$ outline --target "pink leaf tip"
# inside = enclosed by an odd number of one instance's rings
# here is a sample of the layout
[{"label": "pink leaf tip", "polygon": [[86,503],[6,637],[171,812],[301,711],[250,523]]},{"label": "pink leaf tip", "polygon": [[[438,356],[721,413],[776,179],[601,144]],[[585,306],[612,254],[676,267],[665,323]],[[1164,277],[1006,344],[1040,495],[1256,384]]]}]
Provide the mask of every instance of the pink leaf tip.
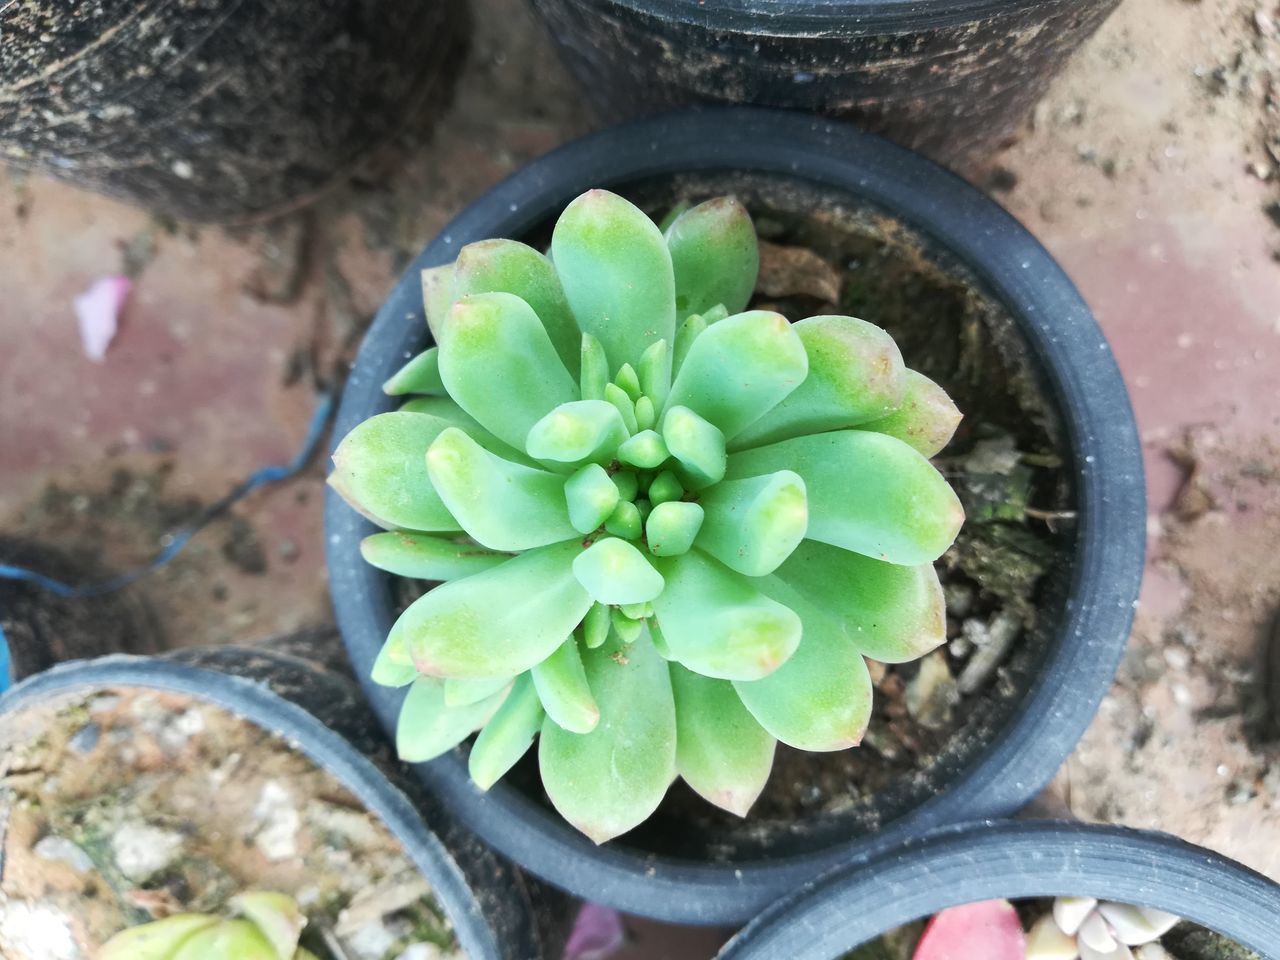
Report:
[{"label": "pink leaf tip", "polygon": [[563,960],[606,960],[613,955],[624,945],[626,938],[621,916],[617,911],[597,904],[585,903],[579,911],[563,955]]},{"label": "pink leaf tip", "polygon": [[913,960],[1025,960],[1026,951],[1025,936],[1018,914],[1007,900],[991,900],[949,908],[935,915],[926,928],[913,956]]}]

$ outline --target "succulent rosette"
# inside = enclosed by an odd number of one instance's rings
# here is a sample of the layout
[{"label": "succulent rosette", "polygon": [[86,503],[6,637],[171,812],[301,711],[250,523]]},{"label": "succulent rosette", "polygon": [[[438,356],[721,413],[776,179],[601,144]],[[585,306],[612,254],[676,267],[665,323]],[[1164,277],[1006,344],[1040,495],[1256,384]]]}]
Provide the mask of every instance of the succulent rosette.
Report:
[{"label": "succulent rosette", "polygon": [[904,366],[899,350],[882,328],[848,316],[815,316],[793,323],[769,310],[747,310],[759,263],[755,227],[734,199],[713,199],[671,217],[664,230],[619,195],[595,189],[574,200],[557,220],[548,256],[515,240],[488,240],[464,247],[455,263],[422,274],[427,317],[437,345],[411,360],[384,388],[408,402],[358,425],[336,449],[330,484],[357,509],[387,530],[361,544],[366,561],[398,575],[443,582],[414,602],[396,621],[372,670],[377,683],[409,687],[396,731],[399,754],[410,762],[432,759],[479,731],[469,755],[472,779],[487,789],[537,741],[545,792],[563,816],[598,843],[632,829],[656,808],[676,775],[717,806],[744,816],[767,781],[777,741],[812,752],[857,746],[871,714],[872,686],[865,658],[895,663],[917,658],[944,641],[943,593],[932,564],[952,543],[964,517],[957,497],[928,459],[946,444],[961,417],[941,387]]}]

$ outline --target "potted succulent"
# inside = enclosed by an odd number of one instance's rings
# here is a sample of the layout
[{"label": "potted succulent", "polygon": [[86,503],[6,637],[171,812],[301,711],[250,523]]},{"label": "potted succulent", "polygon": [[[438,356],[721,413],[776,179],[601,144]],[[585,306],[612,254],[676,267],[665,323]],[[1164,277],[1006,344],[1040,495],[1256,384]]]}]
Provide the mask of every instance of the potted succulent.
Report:
[{"label": "potted succulent", "polygon": [[1234,861],[1164,834],[1120,828],[1045,821],[979,823],[941,830],[917,842],[831,874],[757,918],[727,944],[716,960],[753,960],[787,955],[803,960],[943,960],[972,957],[996,960],[1264,960],[1276,956],[1276,912],[1280,907],[1280,886]]},{"label": "potted succulent", "polygon": [[[998,211],[925,162],[853,131],[757,110],[688,114],[590,137],[516,176],[459,219],[411,267],[366,339],[340,411],[328,518],[331,584],[343,638],[381,720],[427,783],[480,835],[533,871],[578,894],[639,913],[708,923],[737,920],[839,858],[966,815],[1004,813],[1026,801],[1059,764],[1105,688],[1126,635],[1141,557],[1141,475],[1124,392],[1081,303],[1045,254]],[[899,302],[900,339],[838,307],[867,289],[829,290],[807,281],[854,251],[878,251],[857,275]],[[991,490],[990,457],[1014,470],[1018,442],[1049,472],[1036,486],[1049,523],[1030,532],[1022,499]],[[950,336],[976,338],[991,321],[985,356],[1007,358],[1026,394],[999,375],[959,378]],[[1010,589],[988,575],[1021,564],[1002,544],[1057,557]],[[960,497],[929,459],[947,444],[960,416],[940,382],[976,414],[941,460]],[[975,622],[963,630],[945,618],[939,578]],[[1108,394],[1105,410],[1066,399],[1076,390]],[[953,331],[936,315],[944,289],[958,311]],[[1106,597],[1055,596],[1050,581]],[[1101,510],[1111,516],[1107,539],[1090,530]],[[426,592],[386,573],[443,584]],[[1048,371],[1031,358],[1060,343]],[[1096,582],[1080,573],[1098,562],[1112,569]],[[955,543],[963,504],[976,518]],[[1048,530],[1055,518],[1075,519],[1074,532]],[[1059,431],[1060,418],[1098,416]],[[772,239],[758,243],[751,213]],[[1116,475],[1087,467],[1102,458]]]},{"label": "potted succulent", "polygon": [[755,3],[705,3],[698,0],[532,0],[559,46],[565,60],[601,116],[614,119],[697,103],[745,103],[849,118],[949,165],[983,159],[1012,135],[1073,51],[1096,29],[1115,6],[1115,0],[1002,0],[903,2],[863,0],[765,0]]},{"label": "potted succulent", "polygon": [[521,877],[441,815],[415,785],[401,784],[374,761],[379,740],[351,681],[289,655],[229,646],[160,659],[117,656],[60,664],[17,685],[0,697],[0,791],[4,796],[4,896],[0,905],[0,953],[15,960],[92,956],[153,960],[215,958],[259,959],[395,958],[410,948],[409,956],[537,960],[543,953]]},{"label": "potted succulent", "polygon": [[167,213],[203,221],[233,221],[266,214],[305,200],[332,182],[364,154],[394,137],[428,99],[440,97],[447,89],[453,63],[465,39],[464,5],[456,0],[419,4],[346,0],[318,5],[301,19],[293,4],[276,0],[189,0],[177,6],[142,0],[111,0],[90,5],[27,3],[5,6],[3,22],[5,56],[0,69],[0,155],[6,164],[39,171]]}]

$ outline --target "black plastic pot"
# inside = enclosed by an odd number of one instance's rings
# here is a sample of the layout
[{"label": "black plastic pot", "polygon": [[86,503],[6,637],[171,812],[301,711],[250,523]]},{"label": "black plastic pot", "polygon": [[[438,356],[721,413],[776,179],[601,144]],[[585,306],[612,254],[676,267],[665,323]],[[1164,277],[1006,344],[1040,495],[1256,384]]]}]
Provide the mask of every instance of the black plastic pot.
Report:
[{"label": "black plastic pot", "polygon": [[[352,370],[334,430],[336,440],[365,418],[395,406],[379,385],[427,341],[417,272],[453,259],[463,244],[488,237],[536,237],[573,197],[589,187],[608,187],[625,193],[693,174],[741,186],[741,175],[820,190],[829,206],[863,209],[920,239],[922,255],[947,265],[1008,311],[1004,339],[1023,342],[1049,394],[1060,404],[1067,454],[1074,468],[1079,516],[1072,564],[1061,575],[1042,652],[1023,694],[979,754],[939,767],[923,795],[883,810],[878,829],[838,816],[803,823],[795,835],[724,845],[669,818],[597,848],[538,800],[535,787],[523,789],[506,779],[484,794],[469,781],[463,749],[414,768],[425,783],[482,838],[532,872],[576,894],[630,911],[677,922],[730,923],[747,919],[806,881],[856,855],[891,847],[938,825],[1005,814],[1022,806],[1051,778],[1087,725],[1112,678],[1127,638],[1142,568],[1146,518],[1140,452],[1127,395],[1105,340],[1073,286],[1045,250],[1000,208],[955,177],[914,154],[849,127],[779,112],[711,108],[625,126],[584,138],[530,165],[469,206],[412,263],[377,315]],[[396,613],[392,579],[362,562],[357,544],[373,527],[331,493],[326,506],[330,583],[339,626],[358,675],[387,731],[393,731],[403,692],[379,687],[367,675]]]},{"label": "black plastic pot", "polygon": [[1113,9],[1118,0],[751,0],[731,2],[696,0],[532,0],[558,42],[563,56],[601,116],[611,121],[678,106],[711,102],[748,103],[848,118],[951,166],[990,154],[1005,141],[1044,93],[1052,76]]},{"label": "black plastic pot", "polygon": [[0,158],[172,214],[207,221],[236,220],[269,213],[309,197],[347,169],[356,159],[415,120],[426,99],[443,94],[464,41],[463,0],[313,0],[302,7],[291,0],[105,0],[92,4],[69,4],[61,0],[26,0],[4,8],[0,79]]},{"label": "black plastic pot", "polygon": [[938,832],[895,851],[834,873],[760,915],[726,945],[716,960],[837,960],[850,950],[901,925],[953,906],[985,900],[1084,895],[1163,910],[1208,928],[1272,960],[1280,956],[1280,885],[1232,860],[1165,834],[1115,827],[1028,821],[970,824]]},{"label": "black plastic pot", "polygon": [[527,891],[519,874],[459,828],[417,786],[398,782],[397,776],[370,758],[386,750],[355,684],[298,658],[257,649],[228,647],[186,651],[164,659],[115,656],[62,664],[19,684],[0,696],[0,715],[33,707],[92,689],[129,687],[178,692],[221,707],[273,734],[281,736],[350,791],[371,814],[381,821],[427,880],[458,935],[460,945],[471,960],[541,960],[542,954]]}]

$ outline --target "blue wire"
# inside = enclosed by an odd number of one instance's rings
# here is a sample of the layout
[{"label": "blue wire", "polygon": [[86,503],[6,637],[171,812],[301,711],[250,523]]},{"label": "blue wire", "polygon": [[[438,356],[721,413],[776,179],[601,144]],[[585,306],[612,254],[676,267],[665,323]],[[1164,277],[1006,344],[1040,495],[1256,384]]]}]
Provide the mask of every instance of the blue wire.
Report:
[{"label": "blue wire", "polygon": [[[138,581],[171,561],[203,527],[251,492],[261,487],[291,478],[303,470],[314,455],[324,436],[325,429],[333,409],[333,394],[326,392],[319,396],[302,448],[294,458],[286,464],[263,467],[252,474],[219,500],[201,512],[195,521],[168,534],[165,546],[151,561],[133,570],[96,583],[73,586],[26,568],[0,564],[0,579],[30,583],[62,598],[73,599],[94,597],[117,591]],[[10,658],[8,645],[0,625],[0,692],[10,683]]]}]

